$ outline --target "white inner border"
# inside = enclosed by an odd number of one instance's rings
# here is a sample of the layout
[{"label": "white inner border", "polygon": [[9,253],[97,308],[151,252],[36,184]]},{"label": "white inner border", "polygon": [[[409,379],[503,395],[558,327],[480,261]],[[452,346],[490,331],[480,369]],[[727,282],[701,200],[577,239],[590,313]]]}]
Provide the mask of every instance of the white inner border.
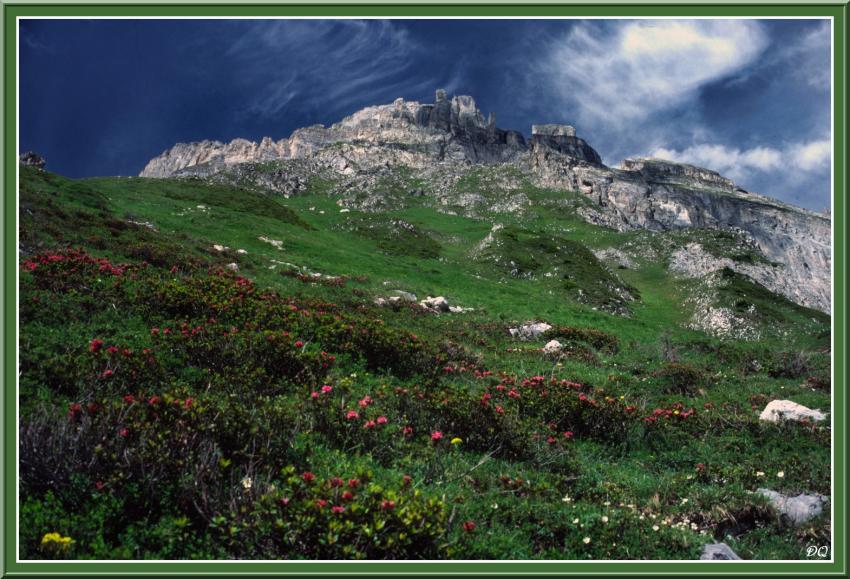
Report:
[{"label": "white inner border", "polygon": [[[27,20],[579,20],[822,20],[830,22],[830,150],[831,223],[834,218],[835,194],[835,162],[834,73],[835,27],[833,17],[807,16],[778,16],[756,17],[706,16],[684,17],[676,16],[640,17],[608,16],[572,17],[550,16],[531,17],[525,16],[471,16],[451,17],[429,16],[346,16],[339,17],[295,16],[242,17],[238,16],[173,16],[169,17],[151,16],[94,16],[78,17],[56,16],[17,16],[15,29],[16,63],[16,156],[20,155],[20,20]],[[15,444],[16,471],[15,540],[16,546],[15,563],[236,563],[242,564],[261,563],[291,563],[294,561],[266,560],[137,560],[133,559],[87,560],[56,560],[20,559],[20,493],[19,454],[20,418],[19,409],[20,355],[19,338],[20,330],[19,281],[20,269],[17,262],[20,258],[19,252],[15,265],[16,295],[16,349],[15,353],[16,393],[16,423]],[[614,563],[622,564],[660,563],[702,563],[710,565],[716,563],[799,563],[807,560],[752,560],[730,561],[668,560],[574,560],[568,559],[530,560],[508,559],[500,562],[517,563]],[[830,432],[831,436],[831,534],[830,559],[808,560],[811,563],[834,563],[835,535],[835,439],[833,418],[835,409],[835,365],[832,359],[831,368]],[[835,351],[835,292],[834,275],[835,228],[831,226],[831,352]],[[366,560],[367,563],[492,563],[498,561],[463,559],[433,560]],[[16,162],[16,205],[15,209],[16,243],[20,236],[19,191],[19,164]],[[350,560],[300,560],[296,563],[358,563]]]}]

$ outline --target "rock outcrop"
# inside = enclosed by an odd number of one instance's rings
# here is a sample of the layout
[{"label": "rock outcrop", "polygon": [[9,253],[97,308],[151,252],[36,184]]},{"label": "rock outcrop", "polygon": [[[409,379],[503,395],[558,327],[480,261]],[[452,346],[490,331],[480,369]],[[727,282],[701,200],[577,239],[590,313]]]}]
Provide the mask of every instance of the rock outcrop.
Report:
[{"label": "rock outcrop", "polygon": [[[533,125],[529,141],[519,132],[497,127],[494,115],[484,116],[471,96],[452,96],[439,89],[432,104],[396,99],[393,103],[363,108],[330,127],[318,125],[295,130],[290,137],[276,141],[267,137],[256,143],[239,138],[229,143],[211,141],[176,145],[150,161],[141,173],[142,177],[198,176],[253,183],[257,186],[289,196],[304,191],[312,175],[332,176],[342,181],[338,189],[343,196],[348,191],[365,191],[368,206],[374,210],[386,209],[373,185],[391,168],[404,166],[420,173],[424,181],[438,184],[474,164],[507,165],[537,186],[582,192],[591,203],[577,212],[591,223],[620,230],[641,229],[660,231],[682,228],[714,228],[744,232],[772,266],[741,273],[755,274],[761,284],[799,304],[829,313],[831,309],[831,218],[743,190],[726,177],[708,169],[656,159],[629,158],[616,168],[604,166],[598,153],[570,125],[554,124]],[[455,191],[457,205],[480,205],[485,199],[474,191]],[[492,209],[522,211],[529,200],[519,193]],[[255,164],[276,161],[258,170]],[[450,199],[440,197],[440,203],[453,204]]]}]

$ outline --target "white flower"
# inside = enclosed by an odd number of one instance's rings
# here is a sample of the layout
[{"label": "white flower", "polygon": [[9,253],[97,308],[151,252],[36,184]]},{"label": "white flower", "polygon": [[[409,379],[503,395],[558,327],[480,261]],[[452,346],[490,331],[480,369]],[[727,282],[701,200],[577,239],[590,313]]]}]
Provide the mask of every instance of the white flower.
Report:
[{"label": "white flower", "polygon": [[611,505],[611,502],[610,501],[606,501],[602,504],[607,507]]},{"label": "white flower", "polygon": [[766,474],[762,471],[758,471],[755,473],[757,477],[764,477],[765,475]]},{"label": "white flower", "polygon": [[785,474],[784,471],[779,471],[776,476],[779,478],[784,478]]},{"label": "white flower", "polygon": [[498,509],[499,507],[500,506],[496,503],[495,502],[492,506],[493,509]]},{"label": "white flower", "polygon": [[653,525],[652,528],[653,531],[657,531],[661,528],[657,525]]},{"label": "white flower", "polygon": [[241,480],[244,489],[249,490],[251,489],[253,482],[251,478],[247,476]]},{"label": "white flower", "polygon": [[608,523],[609,519],[607,516],[603,516],[602,515],[601,520],[603,523]]},{"label": "white flower", "polygon": [[583,543],[585,544],[589,544],[591,541],[590,537],[586,537],[583,539]]},{"label": "white flower", "polygon": [[681,504],[686,504],[689,500],[688,498],[684,498],[681,500]]},{"label": "white flower", "polygon": [[573,500],[567,495],[562,498],[562,501],[566,503],[569,503]]},{"label": "white flower", "polygon": [[579,524],[579,520],[580,519],[576,518],[573,520],[573,524]]}]

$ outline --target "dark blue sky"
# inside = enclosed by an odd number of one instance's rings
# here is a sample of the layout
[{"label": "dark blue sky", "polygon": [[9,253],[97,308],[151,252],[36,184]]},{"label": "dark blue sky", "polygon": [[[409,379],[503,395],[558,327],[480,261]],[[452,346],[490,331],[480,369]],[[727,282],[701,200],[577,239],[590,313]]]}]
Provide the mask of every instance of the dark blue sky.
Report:
[{"label": "dark blue sky", "polygon": [[732,177],[743,187],[817,210],[829,205],[830,141],[830,22],[811,20],[604,20],[421,20],[359,21],[349,20],[23,20],[20,26],[20,148],[42,152],[51,170],[70,176],[137,174],[149,159],[180,140],[286,137],[296,128],[317,123],[330,124],[364,106],[389,102],[397,97],[432,102],[435,88],[474,96],[484,113],[495,112],[498,126],[529,132],[532,122],[571,122],[611,165],[630,155],[654,155],[706,166]]}]

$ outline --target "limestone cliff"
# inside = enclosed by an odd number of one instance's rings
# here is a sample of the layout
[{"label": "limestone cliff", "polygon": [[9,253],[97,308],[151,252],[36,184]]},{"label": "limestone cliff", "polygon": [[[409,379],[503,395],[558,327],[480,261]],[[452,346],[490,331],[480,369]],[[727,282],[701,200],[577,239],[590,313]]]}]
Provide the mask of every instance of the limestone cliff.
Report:
[{"label": "limestone cliff", "polygon": [[[471,96],[448,96],[438,89],[434,104],[397,99],[394,103],[364,108],[331,126],[315,125],[294,131],[288,138],[275,141],[267,137],[258,143],[239,138],[229,143],[210,141],[176,145],[150,161],[140,176],[161,177],[188,175],[247,180],[268,189],[290,195],[303,190],[310,175],[323,172],[346,180],[340,191],[354,189],[368,192],[380,173],[402,165],[420,172],[429,181],[444,181],[446,176],[474,164],[503,165],[515,168],[536,185],[581,192],[594,204],[582,214],[586,220],[620,230],[641,228],[659,231],[681,228],[712,228],[733,230],[745,234],[775,266],[757,271],[760,283],[802,305],[829,312],[831,301],[831,219],[739,188],[732,181],[708,169],[656,159],[625,159],[619,167],[605,167],[598,153],[568,125],[553,124],[533,125],[528,141],[521,132],[498,128],[492,113],[486,119]],[[271,161],[288,161],[270,171],[253,171],[253,164]],[[522,195],[512,205],[521,211]],[[694,271],[705,269],[704,259]]]}]

